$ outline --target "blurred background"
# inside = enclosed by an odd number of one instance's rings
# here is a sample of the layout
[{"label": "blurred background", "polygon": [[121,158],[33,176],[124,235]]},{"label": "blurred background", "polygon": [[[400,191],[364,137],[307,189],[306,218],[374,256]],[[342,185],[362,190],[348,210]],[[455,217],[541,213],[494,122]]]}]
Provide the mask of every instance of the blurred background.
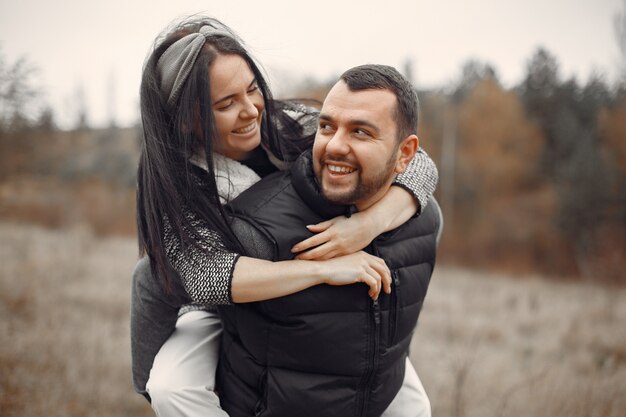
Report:
[{"label": "blurred background", "polygon": [[343,70],[366,62],[394,65],[412,81],[421,99],[420,143],[438,165],[440,178],[436,195],[445,214],[445,228],[435,272],[412,347],[411,358],[423,380],[436,416],[513,416],[522,415],[625,416],[626,407],[626,1],[435,1],[337,2],[322,0],[302,6],[286,1],[211,4],[205,1],[151,2],[0,1],[0,341],[0,414],[8,416],[75,416],[152,415],[148,404],[131,390],[128,330],[129,281],[137,256],[135,220],[135,171],[142,140],[138,96],[142,63],[157,34],[176,18],[199,12],[217,17],[237,31],[266,71],[276,96],[322,99]]}]

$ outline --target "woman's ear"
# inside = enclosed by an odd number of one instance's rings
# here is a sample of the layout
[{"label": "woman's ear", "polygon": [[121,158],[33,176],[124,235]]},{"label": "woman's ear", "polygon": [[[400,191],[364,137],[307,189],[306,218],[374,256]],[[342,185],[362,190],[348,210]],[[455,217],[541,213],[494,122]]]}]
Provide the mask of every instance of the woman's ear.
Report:
[{"label": "woman's ear", "polygon": [[414,134],[413,134],[403,139],[398,148],[398,157],[395,169],[395,173],[399,174],[405,171],[406,168],[413,158],[419,148],[419,138]]}]

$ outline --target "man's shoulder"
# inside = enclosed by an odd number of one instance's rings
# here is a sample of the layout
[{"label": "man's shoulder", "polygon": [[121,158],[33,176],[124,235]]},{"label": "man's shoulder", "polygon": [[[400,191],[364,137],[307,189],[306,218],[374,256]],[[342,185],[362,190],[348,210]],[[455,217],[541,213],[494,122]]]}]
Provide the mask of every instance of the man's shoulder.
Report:
[{"label": "man's shoulder", "polygon": [[438,242],[443,226],[443,219],[441,210],[437,201],[434,197],[430,197],[429,202],[419,215],[408,220],[404,224],[393,230],[382,234],[379,238],[384,241],[388,240],[405,239],[410,237],[414,237],[433,234]]},{"label": "man's shoulder", "polygon": [[291,176],[289,171],[279,171],[266,176],[243,192],[236,198],[229,203],[227,207],[232,213],[239,214],[254,212],[267,204],[279,194],[285,191],[285,189],[291,186]]},{"label": "man's shoulder", "polygon": [[436,199],[431,196],[426,206],[418,216],[410,220],[410,223],[413,224],[416,233],[422,232],[423,233],[433,233],[436,235],[440,234],[443,219],[440,207]]},{"label": "man's shoulder", "polygon": [[243,192],[226,206],[231,219],[231,228],[243,246],[247,256],[263,259],[272,260],[276,259],[276,241],[266,229],[263,222],[259,222],[259,215],[268,211],[273,211],[272,206],[291,186],[291,174],[287,171],[279,171],[265,177]]},{"label": "man's shoulder", "polygon": [[234,215],[231,219],[231,228],[241,243],[246,252],[245,255],[260,259],[271,260],[275,260],[276,256],[276,243],[273,237],[265,231],[265,229],[257,224],[252,217],[244,216],[240,216]]}]

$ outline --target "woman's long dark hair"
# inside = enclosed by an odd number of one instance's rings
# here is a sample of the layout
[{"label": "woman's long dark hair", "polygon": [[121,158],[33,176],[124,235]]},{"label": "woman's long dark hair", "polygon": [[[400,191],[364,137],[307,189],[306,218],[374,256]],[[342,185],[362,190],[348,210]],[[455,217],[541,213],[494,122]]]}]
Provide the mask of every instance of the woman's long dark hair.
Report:
[{"label": "woman's long dark hair", "polygon": [[[137,215],[139,249],[141,255],[148,254],[155,278],[162,280],[166,289],[171,290],[171,268],[164,239],[165,235],[178,240],[183,252],[177,256],[185,256],[186,249],[192,245],[202,250],[215,244],[215,239],[199,230],[213,230],[221,239],[226,248],[242,254],[243,249],[230,227],[220,202],[213,169],[212,149],[214,140],[218,137],[212,110],[209,70],[218,55],[225,54],[236,54],[246,61],[254,75],[265,102],[265,111],[261,125],[261,141],[280,159],[293,161],[299,149],[286,149],[285,143],[280,144],[274,120],[277,111],[268,86],[261,72],[237,36],[214,36],[209,38],[202,49],[177,101],[170,107],[167,103],[167,97],[162,97],[157,62],[166,49],[175,42],[188,34],[198,32],[201,27],[207,24],[227,28],[217,20],[204,17],[195,17],[180,24],[160,41],[158,39],[144,66],[140,92],[140,101],[144,140],[138,168]],[[188,159],[203,148],[209,173],[200,182]],[[297,126],[285,120],[285,128],[296,133]]]}]

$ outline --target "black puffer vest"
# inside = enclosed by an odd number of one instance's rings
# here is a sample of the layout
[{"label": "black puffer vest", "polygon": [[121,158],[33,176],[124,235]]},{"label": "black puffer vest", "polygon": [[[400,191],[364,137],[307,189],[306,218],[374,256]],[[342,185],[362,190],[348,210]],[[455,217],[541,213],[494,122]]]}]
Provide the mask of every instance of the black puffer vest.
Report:
[{"label": "black puffer vest", "polygon": [[[382,293],[376,303],[367,296],[368,286],[360,284],[339,287],[319,285],[289,296],[276,299],[221,308],[224,327],[224,335],[218,375],[218,387],[222,405],[231,417],[250,416],[297,417],[313,416],[318,417],[380,416],[393,399],[402,385],[409,346],[435,263],[436,235],[440,220],[435,201],[431,201],[420,216],[412,219],[399,228],[379,237],[365,250],[384,259],[392,272],[393,282],[391,295]],[[295,162],[290,172],[278,173],[264,179],[238,197],[231,205],[231,210],[238,219],[235,228],[249,255],[274,260],[292,259],[290,247],[312,234],[304,227],[348,212],[351,207],[331,205],[321,198],[313,174],[310,151]]]}]

